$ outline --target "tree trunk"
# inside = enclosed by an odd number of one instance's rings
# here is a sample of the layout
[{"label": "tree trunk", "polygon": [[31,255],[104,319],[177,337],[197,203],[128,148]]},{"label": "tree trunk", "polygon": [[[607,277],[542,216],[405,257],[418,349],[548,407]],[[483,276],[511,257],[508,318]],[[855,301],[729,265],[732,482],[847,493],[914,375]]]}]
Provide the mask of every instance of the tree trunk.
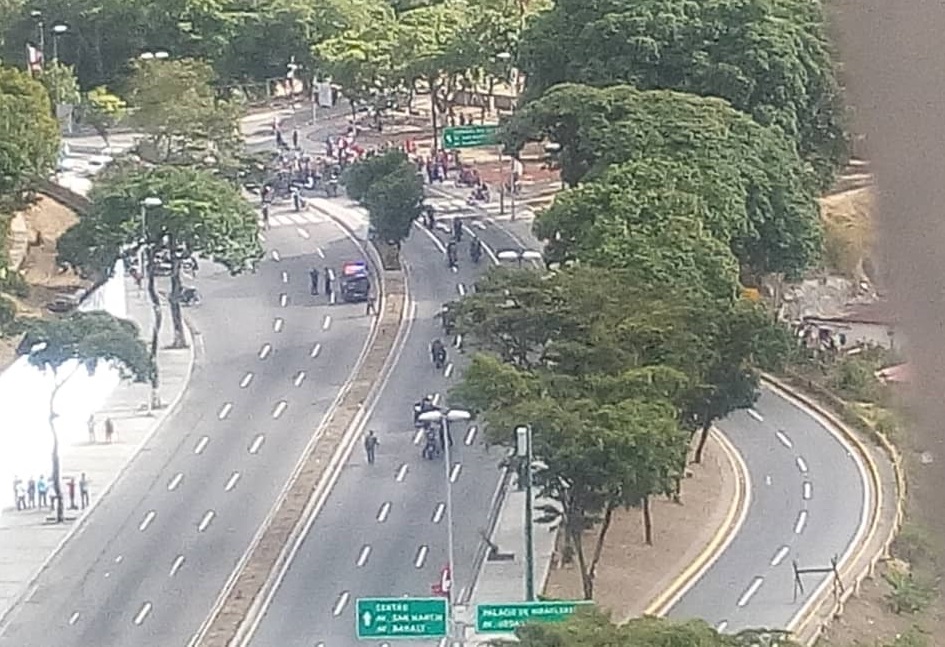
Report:
[{"label": "tree trunk", "polygon": [[649,495],[642,498],[642,508],[644,527],[645,543],[648,545],[653,545],[653,532]]},{"label": "tree trunk", "polygon": [[439,148],[439,132],[437,118],[436,89],[436,81],[432,76],[428,81],[428,83],[430,96],[431,118],[433,137],[432,150],[435,153]]},{"label": "tree trunk", "polygon": [[596,544],[589,568],[589,572],[592,580],[596,578],[596,569],[601,557],[606,535],[612,522],[612,516],[616,506],[616,502],[609,502],[606,507],[603,519],[599,529]]},{"label": "tree trunk", "polygon": [[581,576],[584,600],[593,600],[594,578],[593,574],[589,569],[587,564],[583,547],[583,523],[577,520],[571,519],[569,515],[568,522],[568,530],[578,563]]},{"label": "tree trunk", "polygon": [[64,509],[61,482],[61,472],[58,435],[55,426],[55,421],[57,416],[55,412],[55,399],[60,387],[58,380],[58,372],[53,368],[53,376],[54,384],[49,401],[48,422],[53,441],[51,457],[52,461],[52,471],[51,476],[52,486],[56,502],[56,523],[63,523],[64,519]]},{"label": "tree trunk", "polygon": [[172,271],[171,274],[171,287],[169,299],[170,309],[174,331],[174,340],[172,346],[175,349],[182,349],[187,348],[181,309],[182,284],[180,275],[181,271],[181,262],[176,253],[173,236],[170,241]]},{"label": "tree trunk", "polygon": [[152,391],[156,392],[159,386],[159,373],[157,361],[157,355],[159,347],[159,337],[163,319],[160,299],[156,287],[154,271],[154,251],[149,247],[147,254],[147,289],[152,308],[153,323],[151,334],[150,353],[154,366],[154,370],[151,382]]},{"label": "tree trunk", "polygon": [[701,433],[694,457],[694,463],[700,464],[702,461],[704,449],[707,442],[711,427],[712,421],[707,417],[701,429]]}]

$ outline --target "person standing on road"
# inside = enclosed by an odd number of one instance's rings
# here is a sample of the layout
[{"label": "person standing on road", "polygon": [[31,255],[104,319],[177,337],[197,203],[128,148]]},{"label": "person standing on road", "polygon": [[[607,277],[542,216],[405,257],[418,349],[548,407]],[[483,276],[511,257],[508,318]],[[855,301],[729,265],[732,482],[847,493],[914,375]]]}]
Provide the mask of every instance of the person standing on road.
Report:
[{"label": "person standing on road", "polygon": [[81,475],[79,483],[80,497],[80,503],[82,510],[89,506],[89,481],[84,471]]},{"label": "person standing on road", "polygon": [[67,488],[69,499],[69,509],[74,510],[78,509],[76,502],[75,496],[76,492],[76,482],[74,477],[70,477],[67,483]]},{"label": "person standing on road", "polygon": [[298,129],[293,129],[292,136],[293,149],[299,150],[299,133]]},{"label": "person standing on road", "polygon": [[330,301],[332,294],[332,279],[330,269],[326,267],[324,269],[324,288],[326,296]]},{"label": "person standing on road", "polygon": [[107,418],[105,422],[105,437],[106,443],[111,443],[113,439],[115,431],[114,424],[111,418]]},{"label": "person standing on road", "polygon": [[48,487],[44,476],[42,475],[38,478],[37,484],[38,506],[44,508],[48,505],[47,496]]},{"label": "person standing on road", "polygon": [[318,286],[319,274],[317,268],[312,268],[309,273],[311,286],[310,290],[312,295],[318,295]]},{"label": "person standing on road", "polygon": [[364,440],[364,446],[368,463],[369,464],[373,465],[375,461],[375,457],[376,449],[379,444],[379,442],[373,430],[369,430]]}]

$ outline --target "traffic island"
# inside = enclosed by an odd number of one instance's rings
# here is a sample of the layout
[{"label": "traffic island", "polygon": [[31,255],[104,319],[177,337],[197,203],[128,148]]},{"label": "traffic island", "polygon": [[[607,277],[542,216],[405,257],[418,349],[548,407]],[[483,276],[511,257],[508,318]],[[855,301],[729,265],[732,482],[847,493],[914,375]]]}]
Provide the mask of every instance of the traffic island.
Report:
[{"label": "traffic island", "polygon": [[330,489],[357,435],[357,431],[371,402],[376,398],[385,377],[391,367],[391,359],[402,337],[406,300],[406,281],[403,272],[380,270],[379,274],[382,298],[378,321],[363,355],[337,406],[328,419],[315,433],[304,458],[283,495],[262,527],[243,562],[192,645],[196,647],[226,647],[245,634],[263,611],[265,601],[277,585],[278,575],[290,560],[293,546],[303,533],[306,523]]}]

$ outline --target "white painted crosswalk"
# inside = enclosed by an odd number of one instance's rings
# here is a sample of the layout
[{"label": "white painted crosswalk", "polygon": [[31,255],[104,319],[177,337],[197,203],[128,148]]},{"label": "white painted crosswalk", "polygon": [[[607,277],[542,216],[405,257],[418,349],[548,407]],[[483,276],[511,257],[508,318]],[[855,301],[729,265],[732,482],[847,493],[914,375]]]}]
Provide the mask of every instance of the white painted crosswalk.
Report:
[{"label": "white painted crosswalk", "polygon": [[[310,210],[305,210],[298,212],[294,212],[275,214],[270,214],[269,221],[269,228],[293,226],[303,226],[313,224],[321,224],[327,221],[327,216],[318,213]],[[260,226],[264,226],[265,222],[260,218],[259,222]]]}]

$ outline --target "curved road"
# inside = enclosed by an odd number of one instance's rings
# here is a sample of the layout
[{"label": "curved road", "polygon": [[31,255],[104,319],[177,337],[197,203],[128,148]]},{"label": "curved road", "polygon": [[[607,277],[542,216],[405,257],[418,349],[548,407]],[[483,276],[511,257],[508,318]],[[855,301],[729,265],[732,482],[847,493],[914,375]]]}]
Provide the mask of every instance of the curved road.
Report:
[{"label": "curved road", "polygon": [[266,231],[268,256],[256,274],[233,278],[207,265],[198,281],[205,298],[202,307],[188,311],[197,329],[198,360],[192,382],[178,409],[152,438],[77,535],[71,539],[38,580],[26,601],[14,612],[0,635],[0,645],[14,647],[162,646],[185,645],[209,613],[211,605],[272,506],[304,448],[335,399],[362,351],[371,325],[362,305],[327,305],[324,297],[310,297],[307,270],[313,265],[339,267],[344,260],[362,257],[359,248],[328,218],[319,217],[294,227]]}]

